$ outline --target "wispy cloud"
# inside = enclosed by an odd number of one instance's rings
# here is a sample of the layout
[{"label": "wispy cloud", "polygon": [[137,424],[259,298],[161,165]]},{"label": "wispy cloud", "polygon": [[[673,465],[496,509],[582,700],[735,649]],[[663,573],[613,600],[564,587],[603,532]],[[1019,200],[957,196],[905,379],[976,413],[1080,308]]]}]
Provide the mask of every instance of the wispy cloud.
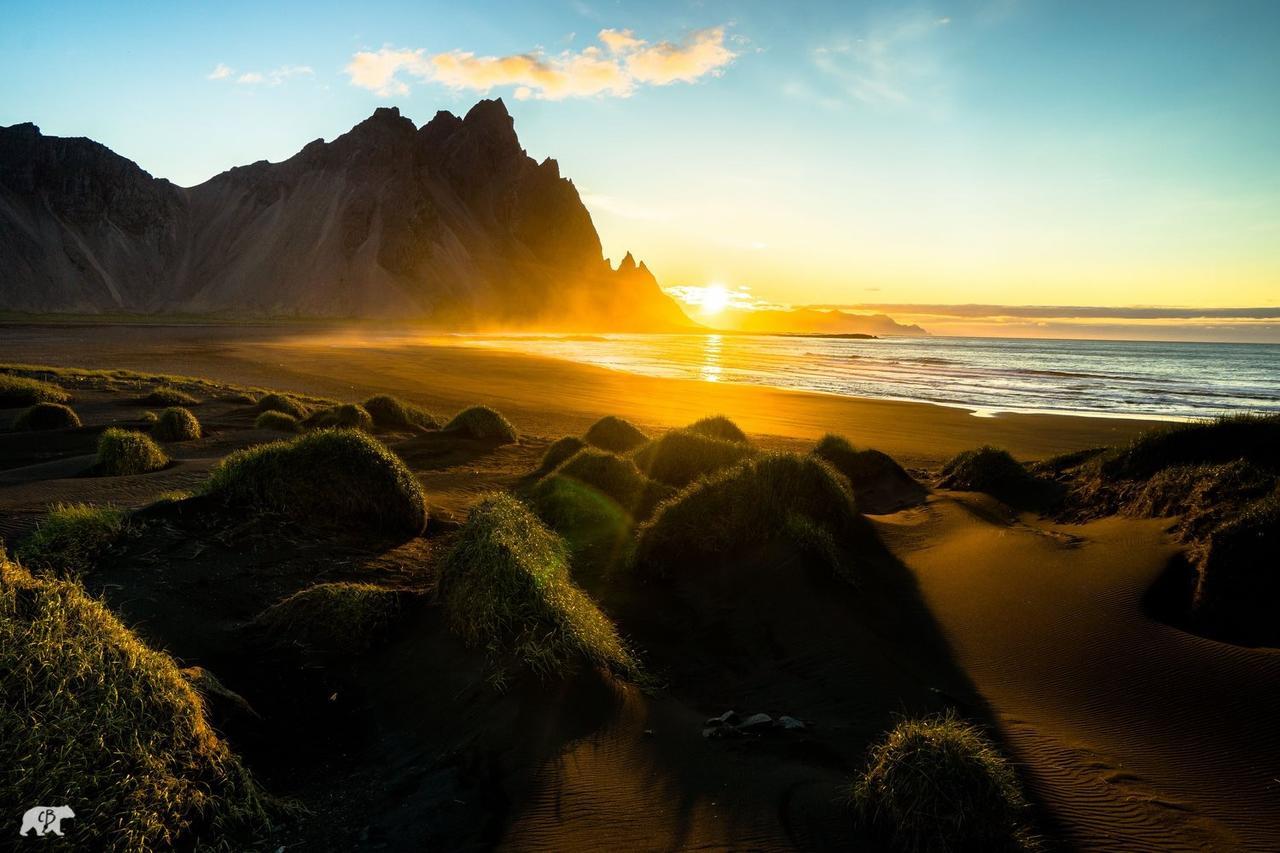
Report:
[{"label": "wispy cloud", "polygon": [[293,78],[314,76],[314,71],[310,66],[300,65],[287,65],[266,71],[248,71],[237,74],[235,70],[223,63],[218,63],[212,72],[205,76],[208,80],[233,80],[237,84],[249,86],[263,85],[278,86]]},{"label": "wispy cloud", "polygon": [[834,304],[806,306],[820,309],[871,310],[900,314],[992,319],[1010,318],[1051,319],[1175,320],[1211,320],[1215,319],[1260,320],[1280,319],[1280,307],[1218,307],[1214,308],[1147,306],[1057,306],[970,304],[865,303],[849,305]]},{"label": "wispy cloud", "polygon": [[812,50],[813,65],[846,97],[866,105],[883,108],[912,106],[934,108],[950,82],[943,68],[936,42],[938,35],[951,25],[951,18],[915,13],[886,25],[874,26],[855,36],[834,39]]},{"label": "wispy cloud", "polygon": [[357,51],[346,68],[352,84],[384,96],[408,94],[408,78],[439,83],[455,90],[488,91],[496,87],[512,87],[518,99],[558,100],[573,97],[607,96],[628,97],[641,85],[666,85],[678,82],[690,83],[704,77],[718,75],[738,54],[727,45],[723,26],[696,31],[680,42],[649,42],[636,36],[631,30],[602,29],[597,36],[601,45],[549,55],[540,50],[503,56],[481,56],[460,50],[429,54],[426,50],[384,47],[376,51]]},{"label": "wispy cloud", "polygon": [[206,79],[213,80],[219,80],[228,78],[234,73],[233,69],[222,63],[218,63],[215,67],[206,77]]}]

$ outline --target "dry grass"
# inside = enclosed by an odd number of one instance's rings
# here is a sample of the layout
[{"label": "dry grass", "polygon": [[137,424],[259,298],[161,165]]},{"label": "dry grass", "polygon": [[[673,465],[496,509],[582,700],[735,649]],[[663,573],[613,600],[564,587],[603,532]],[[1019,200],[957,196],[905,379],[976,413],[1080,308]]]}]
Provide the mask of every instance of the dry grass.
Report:
[{"label": "dry grass", "polygon": [[301,424],[296,418],[283,412],[272,410],[259,413],[254,422],[254,428],[259,429],[295,433],[301,431]]},{"label": "dry grass", "polygon": [[583,435],[583,439],[587,444],[600,449],[616,453],[626,453],[648,442],[648,436],[627,420],[611,415],[602,418],[594,423]]},{"label": "dry grass", "polygon": [[1220,525],[1209,535],[1198,569],[1198,577],[1193,600],[1193,612],[1198,621],[1218,635],[1255,644],[1274,645],[1280,642],[1280,621],[1277,617],[1277,608],[1280,603],[1280,490],[1270,496],[1249,504],[1239,514]]},{"label": "dry grass", "polygon": [[257,411],[261,412],[274,411],[284,413],[300,421],[306,418],[309,413],[309,407],[294,396],[277,393],[268,393],[259,399],[256,405]]},{"label": "dry grass", "polygon": [[552,443],[548,448],[541,461],[539,471],[550,471],[587,446],[586,442],[576,436],[566,436]]},{"label": "dry grass", "polygon": [[13,408],[33,406],[40,403],[55,403],[64,404],[71,401],[71,395],[59,386],[47,382],[6,373],[0,373],[0,408]]},{"label": "dry grass", "polygon": [[955,490],[981,492],[991,495],[1013,506],[1024,506],[1038,503],[1044,499],[1046,485],[1028,471],[1005,450],[987,446],[974,450],[964,451],[954,457],[944,465],[939,485],[944,488]]},{"label": "dry grass", "polygon": [[139,400],[144,405],[173,407],[198,405],[201,401],[197,397],[171,385],[162,385],[155,388]]},{"label": "dry grass", "polygon": [[7,709],[0,717],[0,798],[15,818],[29,804],[68,804],[77,817],[63,824],[67,844],[73,849],[123,851],[189,848],[201,837],[216,846],[233,849],[232,839],[259,836],[268,828],[272,806],[247,771],[207,723],[202,702],[170,657],[149,648],[76,583],[37,578],[0,557],[0,693]]},{"label": "dry grass", "polygon": [[269,631],[278,642],[297,645],[329,653],[344,652],[358,654],[368,650],[387,633],[400,609],[401,592],[367,583],[338,582],[318,584],[293,594],[262,612],[255,621]]},{"label": "dry grass", "polygon": [[740,443],[721,440],[685,430],[672,430],[636,451],[633,457],[639,469],[652,479],[678,488],[736,464],[753,452],[749,447]]},{"label": "dry grass", "polygon": [[731,420],[723,415],[716,415],[700,419],[685,429],[693,433],[724,441],[746,444],[748,439],[745,433]]},{"label": "dry grass", "polygon": [[63,404],[46,402],[36,404],[20,413],[13,423],[13,430],[30,431],[41,431],[81,427],[80,419],[73,409]]},{"label": "dry grass", "polygon": [[474,406],[461,411],[444,426],[445,431],[460,433],[473,439],[503,443],[513,443],[518,441],[518,435],[514,427],[502,414],[491,408],[484,406]]},{"label": "dry grass", "polygon": [[93,560],[121,534],[125,526],[125,512],[115,507],[81,504],[56,504],[37,525],[36,529],[22,541],[14,554],[26,568],[40,572],[48,572],[63,577],[71,577],[84,573],[91,567]]},{"label": "dry grass", "polygon": [[339,404],[315,412],[304,421],[303,426],[316,429],[339,428],[359,429],[366,431],[371,431],[373,427],[373,418],[363,407],[357,404]]},{"label": "dry grass", "polygon": [[202,436],[202,429],[199,421],[194,414],[184,407],[169,407],[160,413],[151,432],[152,436],[158,440],[167,442],[186,441],[198,439]]},{"label": "dry grass", "polygon": [[169,458],[148,435],[116,428],[109,428],[100,437],[97,447],[96,466],[98,473],[107,476],[124,476],[148,473],[162,469],[169,464]]},{"label": "dry grass", "polygon": [[369,398],[362,406],[370,414],[375,425],[384,429],[437,430],[442,425],[434,415],[422,408],[390,395],[379,395]]},{"label": "dry grass", "polygon": [[636,661],[610,620],[570,578],[565,542],[545,527],[520,501],[505,493],[491,494],[476,505],[443,567],[441,589],[449,625],[468,645],[484,647],[491,664],[491,681],[501,688],[512,674],[528,670],[542,677],[562,677],[583,662],[607,668],[618,675],[634,677],[639,673]]}]

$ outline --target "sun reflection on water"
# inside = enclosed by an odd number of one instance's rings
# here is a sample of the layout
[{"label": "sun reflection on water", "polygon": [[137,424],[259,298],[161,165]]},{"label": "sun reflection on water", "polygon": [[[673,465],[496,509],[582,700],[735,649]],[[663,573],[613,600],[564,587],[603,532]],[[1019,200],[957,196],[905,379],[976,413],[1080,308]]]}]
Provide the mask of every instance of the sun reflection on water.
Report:
[{"label": "sun reflection on water", "polygon": [[720,379],[722,370],[721,363],[722,343],[722,336],[717,334],[706,335],[704,340],[703,361],[699,371],[701,378],[706,381],[715,382]]}]

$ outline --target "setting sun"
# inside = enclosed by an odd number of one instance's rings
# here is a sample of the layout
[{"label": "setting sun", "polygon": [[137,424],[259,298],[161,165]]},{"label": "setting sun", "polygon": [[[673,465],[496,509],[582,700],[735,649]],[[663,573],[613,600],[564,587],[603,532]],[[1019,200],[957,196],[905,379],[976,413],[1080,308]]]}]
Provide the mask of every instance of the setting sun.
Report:
[{"label": "setting sun", "polygon": [[709,315],[719,314],[727,307],[730,299],[729,290],[721,283],[711,283],[703,290],[701,302],[702,313]]}]

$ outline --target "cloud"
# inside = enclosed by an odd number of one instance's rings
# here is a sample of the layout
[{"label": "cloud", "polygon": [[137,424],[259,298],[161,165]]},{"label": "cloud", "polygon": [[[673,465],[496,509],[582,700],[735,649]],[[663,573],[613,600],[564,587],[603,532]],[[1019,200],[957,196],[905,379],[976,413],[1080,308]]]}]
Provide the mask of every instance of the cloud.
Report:
[{"label": "cloud", "polygon": [[474,52],[455,50],[430,55],[423,49],[386,48],[355,53],[346,68],[352,84],[384,96],[408,94],[409,86],[406,77],[442,84],[452,89],[486,92],[497,87],[513,87],[516,98],[550,100],[597,96],[628,97],[641,85],[667,85],[717,75],[738,55],[726,45],[723,26],[696,31],[680,43],[666,42],[649,43],[628,30],[603,29],[597,34],[600,45],[548,55],[539,50],[503,56],[477,56]]},{"label": "cloud", "polygon": [[213,70],[213,71],[206,75],[206,79],[213,80],[220,80],[229,77],[234,73],[233,69],[222,63],[218,63]]},{"label": "cloud", "polygon": [[975,304],[945,304],[878,303],[850,305],[821,305],[805,306],[819,309],[862,310],[873,310],[891,313],[975,319],[1026,318],[1037,319],[1181,320],[1267,320],[1280,319],[1280,307],[1230,307],[1208,308],[1145,306],[1054,306]]},{"label": "cloud", "polygon": [[235,76],[235,70],[220,62],[211,73],[205,76],[211,80],[230,80],[234,75],[234,82],[243,85],[261,85],[278,86],[293,78],[314,76],[314,71],[310,66],[300,65],[286,65],[265,72],[259,71],[248,71]]},{"label": "cloud", "polygon": [[890,24],[874,27],[853,38],[837,39],[813,49],[812,56],[814,64],[846,96],[866,105],[883,108],[928,105],[941,99],[949,80],[940,63],[941,53],[934,43],[934,37],[951,23],[951,19],[918,14],[899,19]]}]

